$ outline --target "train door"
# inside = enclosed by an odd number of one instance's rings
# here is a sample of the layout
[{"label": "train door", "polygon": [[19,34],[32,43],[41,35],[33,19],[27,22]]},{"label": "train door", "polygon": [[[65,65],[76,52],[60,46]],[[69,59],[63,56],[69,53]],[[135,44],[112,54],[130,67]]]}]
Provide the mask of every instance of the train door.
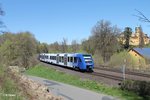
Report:
[{"label": "train door", "polygon": [[57,54],[56,59],[57,60],[56,62],[58,65],[59,61],[59,54]]},{"label": "train door", "polygon": [[68,59],[67,58],[67,54],[65,54],[64,57],[64,65],[67,66],[67,63]]},{"label": "train door", "polygon": [[79,69],[83,69],[83,65],[82,61],[80,57],[78,57],[77,60]]}]

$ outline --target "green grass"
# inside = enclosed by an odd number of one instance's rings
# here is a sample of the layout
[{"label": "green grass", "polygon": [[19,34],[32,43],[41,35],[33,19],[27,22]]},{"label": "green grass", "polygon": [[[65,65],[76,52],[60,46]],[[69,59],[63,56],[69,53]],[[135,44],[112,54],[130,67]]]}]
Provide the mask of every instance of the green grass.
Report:
[{"label": "green grass", "polygon": [[69,84],[83,88],[84,88],[95,91],[99,93],[103,93],[109,95],[119,98],[123,100],[143,100],[143,98],[138,96],[134,93],[128,91],[124,91],[118,88],[106,86],[106,85],[93,81],[89,80],[84,80],[80,78],[79,77],[64,73],[48,67],[45,67],[41,65],[36,65],[38,66],[33,67],[26,71],[27,74],[30,75],[37,76],[52,80],[61,82]]},{"label": "green grass", "polygon": [[1,65],[0,68],[0,77],[1,81],[0,82],[0,100],[23,100],[22,94],[21,93],[18,88],[18,86],[14,83],[12,79],[11,79],[5,75],[4,74],[4,69]]}]

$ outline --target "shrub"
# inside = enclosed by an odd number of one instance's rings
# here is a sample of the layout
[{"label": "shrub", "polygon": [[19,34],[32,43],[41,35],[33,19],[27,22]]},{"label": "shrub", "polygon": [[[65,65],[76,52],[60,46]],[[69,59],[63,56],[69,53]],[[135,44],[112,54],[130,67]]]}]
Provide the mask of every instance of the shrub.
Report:
[{"label": "shrub", "polygon": [[144,97],[145,98],[149,98],[150,100],[150,82],[144,81],[139,81],[135,80],[137,81],[130,80],[126,80],[124,81],[123,81],[120,88],[123,90],[132,91],[136,93],[140,96]]}]

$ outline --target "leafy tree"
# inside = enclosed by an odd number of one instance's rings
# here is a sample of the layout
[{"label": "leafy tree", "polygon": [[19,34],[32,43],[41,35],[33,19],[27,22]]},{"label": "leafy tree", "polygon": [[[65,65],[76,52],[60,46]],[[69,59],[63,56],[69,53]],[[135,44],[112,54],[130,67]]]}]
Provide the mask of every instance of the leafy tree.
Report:
[{"label": "leafy tree", "polygon": [[126,27],[123,33],[125,38],[125,41],[124,48],[127,49],[129,48],[129,43],[132,32],[132,29],[130,27]]},{"label": "leafy tree", "polygon": [[22,65],[23,66],[26,68],[30,67],[29,66],[30,59],[36,52],[36,48],[37,42],[33,35],[29,32],[22,32],[17,34],[17,40],[20,42],[18,44],[19,48],[18,49],[20,50],[18,50],[20,61],[21,59]]},{"label": "leafy tree", "polygon": [[37,53],[48,53],[49,49],[48,51],[48,44],[44,43],[40,43],[40,41],[37,46]]},{"label": "leafy tree", "polygon": [[0,35],[0,40],[2,41],[0,47],[0,61],[4,63],[9,66],[10,65],[16,65],[21,66],[27,68],[30,66],[30,61],[32,57],[33,57],[36,52],[37,42],[33,35],[29,32],[21,32],[16,34],[10,33],[5,33]]},{"label": "leafy tree", "polygon": [[108,21],[101,20],[100,22],[99,20],[92,30],[92,38],[94,39],[91,39],[95,42],[93,42],[94,48],[98,50],[102,57],[104,62],[110,61],[109,60],[113,53],[115,53],[117,51],[119,43],[118,44],[117,38],[117,34],[119,34],[120,30],[115,26],[111,26],[111,23]]}]

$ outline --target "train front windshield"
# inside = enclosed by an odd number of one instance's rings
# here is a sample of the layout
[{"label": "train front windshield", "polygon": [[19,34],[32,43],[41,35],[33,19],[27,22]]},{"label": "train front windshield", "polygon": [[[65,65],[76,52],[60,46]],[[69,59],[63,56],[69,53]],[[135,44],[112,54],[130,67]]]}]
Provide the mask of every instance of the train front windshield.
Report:
[{"label": "train front windshield", "polygon": [[84,58],[86,63],[91,64],[92,63],[92,59],[91,55],[83,55],[83,59]]}]

